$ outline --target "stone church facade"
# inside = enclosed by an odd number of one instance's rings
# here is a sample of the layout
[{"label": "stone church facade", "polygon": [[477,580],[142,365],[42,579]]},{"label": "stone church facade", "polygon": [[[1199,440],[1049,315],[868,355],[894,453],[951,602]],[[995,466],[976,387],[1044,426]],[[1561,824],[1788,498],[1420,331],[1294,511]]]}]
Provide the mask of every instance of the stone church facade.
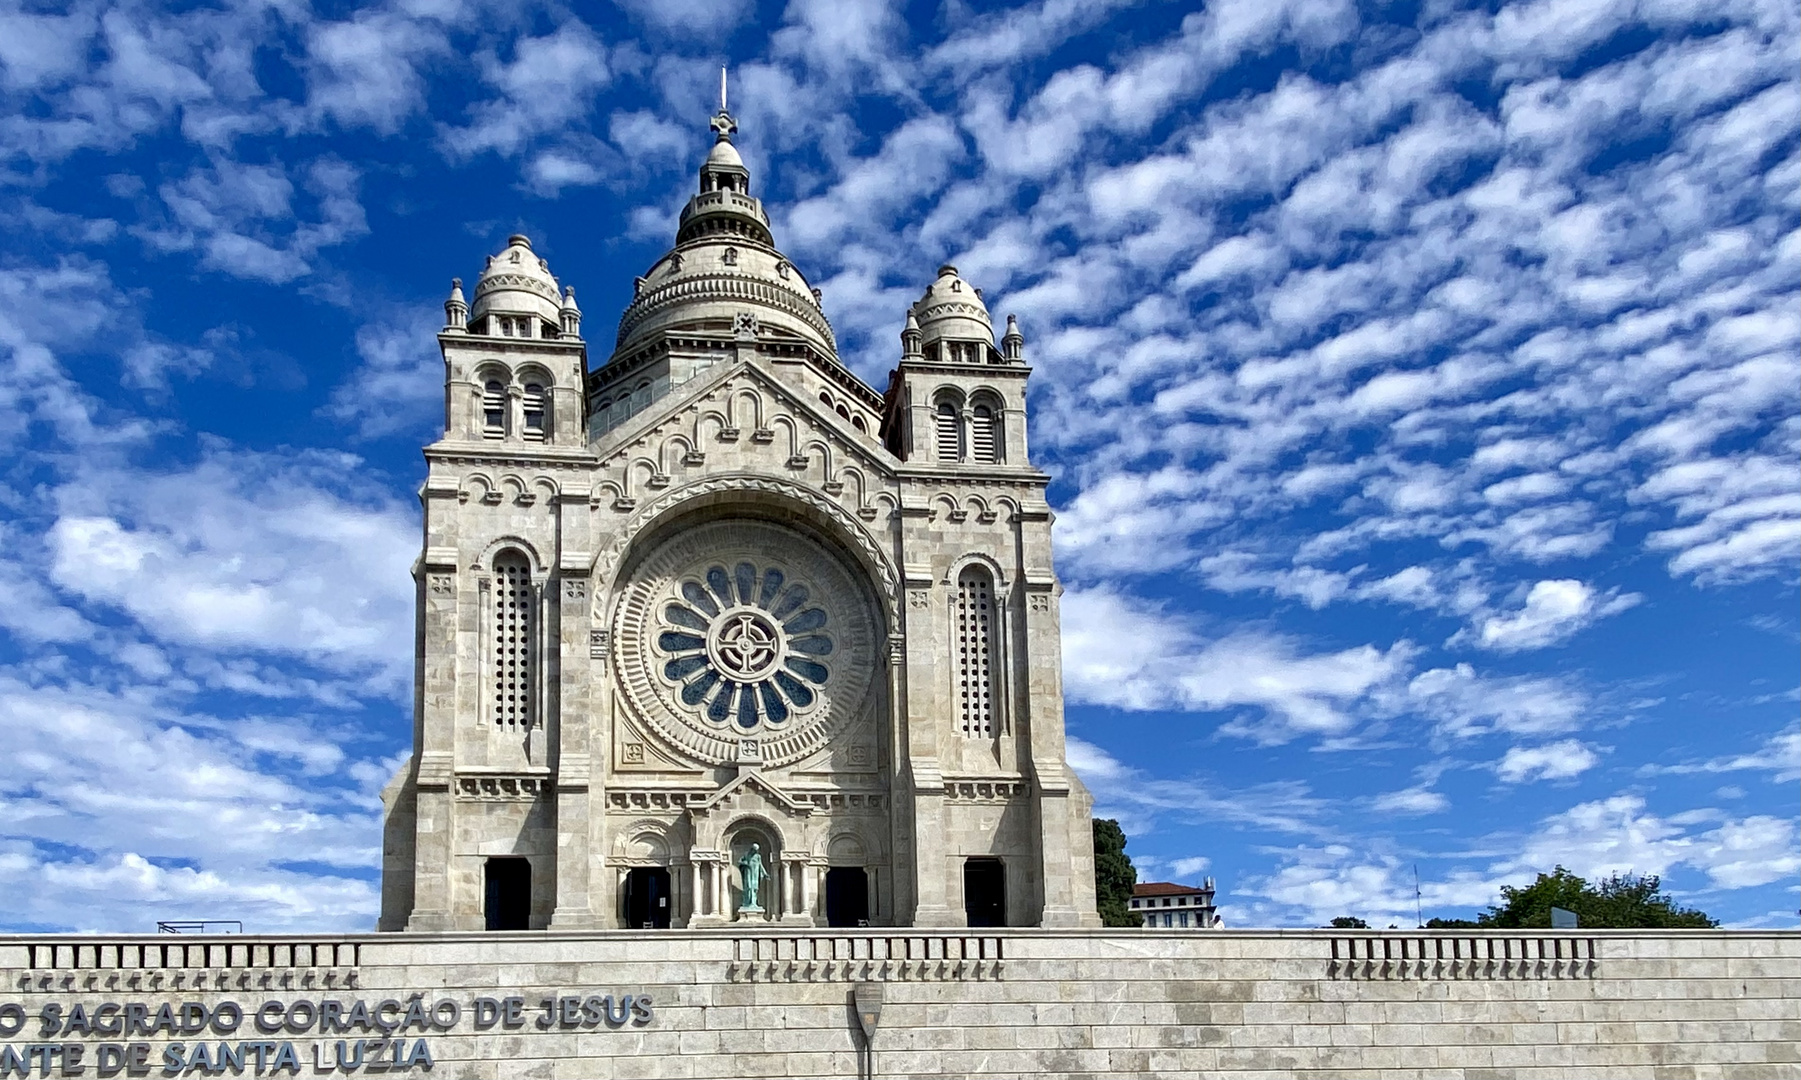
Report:
[{"label": "stone church facade", "polygon": [[[469,297],[455,284],[439,339],[446,368],[444,437],[426,448],[423,549],[417,565],[415,753],[386,790],[382,930],[695,927],[754,922],[796,926],[1096,926],[1087,793],[1065,762],[1057,580],[1052,569],[1047,477],[1029,461],[1024,340],[1011,317],[998,339],[980,291],[946,265],[908,311],[897,365],[879,392],[842,364],[818,292],[777,247],[722,108],[696,193],[681,212],[675,246],[639,278],[609,358],[590,371],[580,309],[522,235],[489,260]],[[747,896],[744,870],[753,847],[765,881]]]}]

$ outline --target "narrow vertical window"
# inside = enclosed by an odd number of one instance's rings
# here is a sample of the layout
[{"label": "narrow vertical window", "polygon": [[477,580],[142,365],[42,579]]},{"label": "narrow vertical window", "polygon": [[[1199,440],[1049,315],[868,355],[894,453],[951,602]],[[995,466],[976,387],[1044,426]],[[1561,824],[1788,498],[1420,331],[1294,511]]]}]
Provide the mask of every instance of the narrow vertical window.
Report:
[{"label": "narrow vertical window", "polygon": [[493,606],[490,626],[492,675],[490,693],[492,698],[494,723],[499,726],[529,728],[533,722],[532,693],[533,675],[532,652],[533,618],[532,587],[529,567],[524,558],[516,553],[506,553],[496,558],[494,566]]},{"label": "narrow vertical window", "polygon": [[483,407],[483,437],[489,439],[503,439],[506,434],[507,395],[503,383],[490,379],[484,386],[482,403]]},{"label": "narrow vertical window", "polygon": [[530,383],[525,386],[522,398],[523,436],[527,441],[541,442],[545,441],[546,425],[546,398],[543,386],[535,383]]},{"label": "narrow vertical window", "polygon": [[994,607],[992,581],[986,570],[971,566],[959,576],[956,612],[954,669],[956,673],[960,730],[965,737],[990,739],[995,734],[993,682],[993,641]]},{"label": "narrow vertical window", "polygon": [[962,460],[962,446],[960,417],[956,407],[951,401],[943,401],[938,404],[935,416],[937,451],[938,459],[943,462],[954,462]]},{"label": "narrow vertical window", "polygon": [[972,410],[971,421],[971,457],[973,461],[984,463],[997,463],[999,460],[996,416],[994,411],[988,404],[979,404]]}]

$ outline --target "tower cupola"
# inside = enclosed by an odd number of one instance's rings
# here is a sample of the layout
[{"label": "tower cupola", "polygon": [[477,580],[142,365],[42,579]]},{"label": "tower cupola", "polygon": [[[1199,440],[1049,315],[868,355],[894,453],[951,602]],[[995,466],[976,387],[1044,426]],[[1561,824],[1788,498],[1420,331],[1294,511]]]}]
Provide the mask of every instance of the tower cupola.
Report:
[{"label": "tower cupola", "polygon": [[554,337],[560,333],[562,310],[562,294],[546,260],[536,254],[528,237],[517,233],[509,238],[506,250],[489,258],[474,288],[474,300],[469,314],[470,330],[475,333],[503,336]]},{"label": "tower cupola", "polygon": [[917,325],[919,346],[927,360],[963,363],[1000,363],[992,321],[981,292],[960,276],[955,266],[945,264],[939,268],[936,278],[909,310],[909,330]]}]

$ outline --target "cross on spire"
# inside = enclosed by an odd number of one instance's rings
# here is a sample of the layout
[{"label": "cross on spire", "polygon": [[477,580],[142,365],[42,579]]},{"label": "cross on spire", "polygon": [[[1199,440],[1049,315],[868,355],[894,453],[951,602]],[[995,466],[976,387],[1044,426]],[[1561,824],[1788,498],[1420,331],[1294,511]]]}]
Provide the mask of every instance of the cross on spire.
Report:
[{"label": "cross on spire", "polygon": [[710,122],[710,128],[716,132],[717,141],[729,141],[730,136],[738,130],[738,126],[727,109],[727,70],[722,65],[720,80],[719,112]]}]

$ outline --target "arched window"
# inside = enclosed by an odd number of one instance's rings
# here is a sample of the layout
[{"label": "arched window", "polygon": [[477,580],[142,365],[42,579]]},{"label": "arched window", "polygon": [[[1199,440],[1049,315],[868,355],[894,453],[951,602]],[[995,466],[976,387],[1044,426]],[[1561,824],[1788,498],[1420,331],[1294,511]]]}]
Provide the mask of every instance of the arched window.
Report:
[{"label": "arched window", "polygon": [[547,411],[545,390],[541,384],[529,383],[524,388],[522,399],[523,435],[527,441],[544,442],[547,428],[546,420]]},{"label": "arched window", "polygon": [[867,426],[864,418],[860,415],[856,415],[852,417],[852,422],[855,428],[861,432],[867,432]]},{"label": "arched window", "polygon": [[982,463],[999,463],[998,425],[995,410],[989,405],[984,403],[975,405],[971,414],[971,460]]},{"label": "arched window", "polygon": [[819,395],[820,402],[828,407],[832,404],[830,395],[827,393],[822,391]]},{"label": "arched window", "polygon": [[968,738],[991,738],[995,735],[994,702],[994,634],[995,610],[992,579],[985,569],[972,565],[959,574],[955,618],[953,669],[955,673],[960,733]]},{"label": "arched window", "polygon": [[849,411],[845,405],[840,404],[836,406],[836,413],[841,417],[848,420],[851,417]]},{"label": "arched window", "polygon": [[952,401],[944,400],[939,402],[935,415],[936,439],[938,460],[942,462],[954,462],[963,460],[962,445],[961,420],[957,407]]},{"label": "arched window", "polygon": [[529,565],[523,556],[515,552],[506,552],[496,557],[494,564],[494,581],[489,632],[492,670],[490,684],[493,721],[498,726],[528,728],[534,723],[533,695],[532,691],[534,670],[532,643],[534,633],[533,594]]},{"label": "arched window", "polygon": [[497,380],[490,379],[485,385],[482,397],[483,417],[483,437],[489,439],[502,439],[506,436],[507,420],[507,396],[504,384]]}]

